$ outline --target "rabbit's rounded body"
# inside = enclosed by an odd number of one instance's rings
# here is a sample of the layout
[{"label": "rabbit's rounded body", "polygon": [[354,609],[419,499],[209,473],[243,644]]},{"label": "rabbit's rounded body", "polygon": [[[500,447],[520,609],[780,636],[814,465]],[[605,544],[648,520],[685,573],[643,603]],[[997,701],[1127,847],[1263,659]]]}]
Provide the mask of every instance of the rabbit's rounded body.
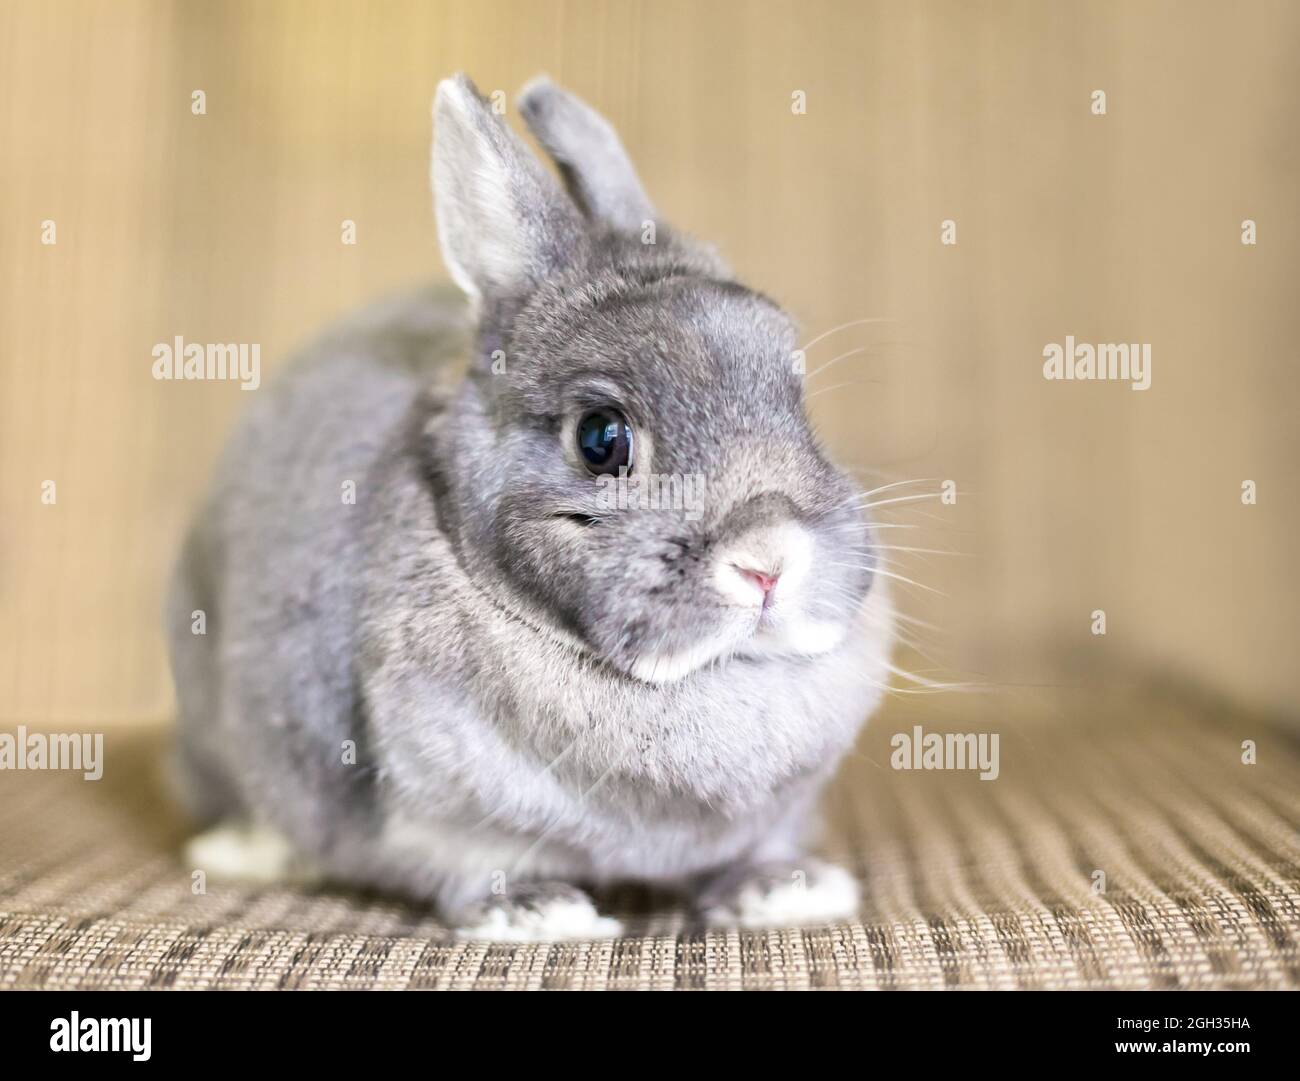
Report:
[{"label": "rabbit's rounded body", "polygon": [[[332,877],[434,900],[461,925],[477,911],[488,934],[606,933],[610,927],[570,883],[638,879],[687,887],[713,916],[741,922],[843,915],[856,903],[852,879],[803,855],[817,797],[887,683],[890,618],[857,488],[827,460],[806,424],[789,320],[768,300],[736,284],[715,257],[662,229],[638,236],[634,225],[652,213],[611,130],[582,104],[546,84],[528,90],[522,108],[544,143],[568,169],[570,202],[463,80],[440,87],[434,174],[444,255],[472,306],[434,291],[375,307],[326,336],[259,395],[225,454],[211,499],[187,542],[171,604],[171,644],[181,710],[180,783],[200,815],[258,822]],[[695,502],[626,501],[628,479],[699,483]],[[622,453],[616,476],[600,455]]]},{"label": "rabbit's rounded body", "polygon": [[[425,293],[377,308],[328,336],[276,380],[238,428],[221,465],[212,500],[192,534],[174,591],[173,655],[181,697],[183,787],[199,814],[249,817],[282,832],[294,847],[328,872],[456,906],[477,897],[491,876],[609,881],[626,878],[679,883],[742,858],[787,859],[801,852],[814,799],[852,740],[887,678],[888,609],[881,590],[841,648],[815,658],[725,660],[676,683],[655,685],[612,671],[570,638],[499,605],[472,583],[440,528],[436,486],[429,483],[424,437],[456,399],[436,390],[467,341],[462,300],[449,294]],[[206,634],[192,634],[193,613],[205,613]]]}]

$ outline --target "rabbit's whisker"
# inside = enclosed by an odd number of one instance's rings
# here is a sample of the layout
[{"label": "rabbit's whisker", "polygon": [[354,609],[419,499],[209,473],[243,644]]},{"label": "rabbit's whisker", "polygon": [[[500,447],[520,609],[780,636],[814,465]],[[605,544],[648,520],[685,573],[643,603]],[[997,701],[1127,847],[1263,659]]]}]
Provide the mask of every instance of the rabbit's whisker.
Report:
[{"label": "rabbit's whisker", "polygon": [[823,371],[842,360],[864,353],[869,349],[869,346],[860,346],[839,355],[812,371],[805,374],[805,380],[811,380]]},{"label": "rabbit's whisker", "polygon": [[972,557],[973,553],[960,552],[943,549],[888,545],[878,545],[869,543],[867,547],[872,551],[894,551],[927,554],[949,555],[953,556]]},{"label": "rabbit's whisker", "polygon": [[911,484],[931,484],[939,482],[939,478],[915,478],[895,481],[871,489],[867,491],[856,493],[849,498],[869,497],[888,490]]},{"label": "rabbit's whisker", "polygon": [[881,323],[897,323],[896,319],[885,317],[877,317],[854,320],[841,324],[826,331],[799,347],[805,351],[831,335],[843,330],[856,326]]},{"label": "rabbit's whisker", "polygon": [[[941,493],[932,492],[913,495],[891,497],[890,499],[860,504],[857,509],[866,510],[883,506],[929,499],[939,498]],[[870,498],[869,494],[861,498]]]},{"label": "rabbit's whisker", "polygon": [[874,385],[883,383],[883,380],[853,380],[818,389],[811,394],[805,396],[805,401],[809,401],[825,393],[843,388],[860,385]]},{"label": "rabbit's whisker", "polygon": [[885,661],[883,666],[893,673],[909,681],[932,689],[941,690],[955,689],[967,686],[967,684],[932,680],[917,673],[913,673]]},{"label": "rabbit's whisker", "polygon": [[870,354],[871,350],[877,347],[895,346],[906,344],[899,341],[884,341],[872,343],[866,346],[861,346],[841,354],[805,375],[805,380],[810,380],[822,372],[843,360],[865,353]]},{"label": "rabbit's whisker", "polygon": [[833,562],[827,565],[858,569],[868,570],[885,577],[890,578],[942,596],[948,596],[941,591],[904,576],[880,569],[878,566],[866,564],[853,564]]}]

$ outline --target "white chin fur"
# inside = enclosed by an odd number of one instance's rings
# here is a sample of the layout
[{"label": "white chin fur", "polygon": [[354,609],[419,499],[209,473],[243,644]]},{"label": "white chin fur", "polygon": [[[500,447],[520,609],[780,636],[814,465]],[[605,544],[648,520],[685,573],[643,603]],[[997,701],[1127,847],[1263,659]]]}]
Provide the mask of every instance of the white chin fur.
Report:
[{"label": "white chin fur", "polygon": [[[849,627],[806,618],[800,614],[778,615],[774,615],[773,623],[764,625],[755,635],[750,633],[751,620],[747,618],[730,633],[716,636],[688,649],[674,653],[641,655],[630,667],[631,675],[648,683],[667,683],[676,681],[720,658],[733,655],[762,658],[784,656],[816,656],[832,651],[844,641]],[[757,622],[757,609],[752,619]]]},{"label": "white chin fur", "polygon": [[758,656],[815,656],[830,652],[836,648],[844,641],[848,626],[811,619],[798,614],[788,616],[779,616],[772,626],[764,628],[738,651],[747,655]]},{"label": "white chin fur", "polygon": [[671,654],[644,654],[631,665],[631,675],[648,683],[669,683],[680,679],[730,652],[734,647],[734,640],[719,637],[707,640],[689,649]]}]

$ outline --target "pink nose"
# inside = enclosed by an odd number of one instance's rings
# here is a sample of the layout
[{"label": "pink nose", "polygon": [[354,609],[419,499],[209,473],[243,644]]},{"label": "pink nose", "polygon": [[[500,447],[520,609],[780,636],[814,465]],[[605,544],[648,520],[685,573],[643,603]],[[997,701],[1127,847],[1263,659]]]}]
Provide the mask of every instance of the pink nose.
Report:
[{"label": "pink nose", "polygon": [[771,575],[747,568],[738,568],[743,576],[757,585],[766,595],[770,595],[778,581],[780,575]]}]

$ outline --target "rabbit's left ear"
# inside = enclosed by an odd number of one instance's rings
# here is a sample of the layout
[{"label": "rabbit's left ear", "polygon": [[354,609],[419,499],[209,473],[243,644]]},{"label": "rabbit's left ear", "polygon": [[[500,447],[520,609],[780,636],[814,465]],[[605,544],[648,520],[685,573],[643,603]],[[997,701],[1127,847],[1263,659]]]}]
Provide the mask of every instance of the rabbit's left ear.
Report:
[{"label": "rabbit's left ear", "polygon": [[573,199],[588,218],[622,232],[637,232],[656,217],[654,210],[640,183],[632,164],[612,126],[601,115],[573,95],[557,87],[542,75],[524,86],[517,104],[527,125],[558,166]]},{"label": "rabbit's left ear", "polygon": [[474,300],[526,291],[578,260],[586,240],[586,223],[554,178],[485,102],[467,77],[460,75],[440,83],[434,105],[435,124],[432,171],[436,216],[443,257],[454,280]]}]

